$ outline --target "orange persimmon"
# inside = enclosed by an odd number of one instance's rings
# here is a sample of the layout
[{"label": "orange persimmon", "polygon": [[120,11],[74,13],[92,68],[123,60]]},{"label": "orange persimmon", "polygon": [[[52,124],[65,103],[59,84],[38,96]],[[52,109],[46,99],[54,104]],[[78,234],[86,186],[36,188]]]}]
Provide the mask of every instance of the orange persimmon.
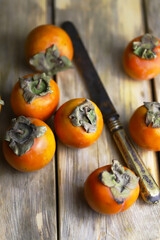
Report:
[{"label": "orange persimmon", "polygon": [[11,105],[14,113],[18,116],[23,115],[27,117],[40,118],[38,119],[44,120],[48,119],[53,114],[56,109],[59,102],[59,88],[55,81],[44,73],[40,74],[33,74],[22,77],[19,80],[15,85],[12,91],[11,96]]},{"label": "orange persimmon", "polygon": [[77,99],[72,99],[63,104],[57,111],[55,115],[54,121],[55,131],[58,137],[61,141],[63,143],[69,146],[77,148],[83,148],[88,146],[95,142],[99,137],[101,134],[103,127],[103,118],[101,112],[95,103],[87,99],[81,98],[75,98]]},{"label": "orange persimmon", "polygon": [[154,37],[150,34],[145,34],[145,35],[137,37],[130,42],[126,48],[123,55],[123,64],[125,72],[132,78],[138,80],[148,80],[153,78],[159,74],[160,72],[160,40]]},{"label": "orange persimmon", "polygon": [[132,138],[137,145],[143,148],[150,150],[156,151],[160,151],[160,109],[160,103],[154,102],[146,102],[141,106],[137,108],[131,117],[129,123],[129,131]]},{"label": "orange persimmon", "polygon": [[[71,66],[70,60],[71,61],[73,57],[73,47],[72,42],[68,34],[61,28],[54,25],[45,24],[47,25],[42,25],[35,28],[30,32],[26,40],[25,47],[25,53],[27,62],[37,71],[40,72],[51,72],[52,75],[56,73],[58,71],[62,71],[64,69],[62,68],[67,68]],[[57,69],[58,66],[58,70]]]},{"label": "orange persimmon", "polygon": [[84,187],[84,192],[85,198],[89,206],[95,211],[102,214],[115,214],[127,210],[137,199],[139,195],[140,188],[139,187],[138,179],[132,171],[125,167],[121,166],[117,160],[113,160],[112,165],[107,165],[99,168],[90,174],[85,182]]},{"label": "orange persimmon", "polygon": [[23,172],[34,171],[42,168],[48,164],[52,159],[55,152],[56,145],[54,135],[52,131],[48,125],[42,121],[38,119],[32,118],[28,118],[21,116],[16,119],[13,119],[11,126],[6,133],[5,139],[3,143],[3,151],[6,161],[14,168],[18,170]]}]

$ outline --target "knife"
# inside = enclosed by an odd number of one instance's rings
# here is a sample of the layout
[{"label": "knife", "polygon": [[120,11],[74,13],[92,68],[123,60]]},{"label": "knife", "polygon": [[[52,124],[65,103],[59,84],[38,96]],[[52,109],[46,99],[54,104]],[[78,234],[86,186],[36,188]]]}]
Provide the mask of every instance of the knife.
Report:
[{"label": "knife", "polygon": [[74,50],[74,60],[83,77],[85,80],[89,90],[91,98],[94,101],[101,111],[103,116],[104,122],[108,127],[118,148],[120,151],[128,167],[132,169],[140,179],[140,189],[141,195],[145,202],[152,204],[160,202],[160,189],[147,169],[144,163],[139,156],[130,140],[126,134],[122,125],[119,120],[119,115],[113,105],[102,83],[92,62],[86,50],[78,32],[72,22],[67,21],[62,24],[62,28],[68,33],[72,41]]}]

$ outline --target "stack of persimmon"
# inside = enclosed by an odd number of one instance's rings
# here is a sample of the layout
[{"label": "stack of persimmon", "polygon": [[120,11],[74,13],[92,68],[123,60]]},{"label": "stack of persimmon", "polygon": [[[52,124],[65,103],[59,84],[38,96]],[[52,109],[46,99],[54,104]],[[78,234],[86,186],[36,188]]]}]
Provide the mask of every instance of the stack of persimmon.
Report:
[{"label": "stack of persimmon", "polygon": [[54,113],[58,105],[60,94],[58,84],[53,80],[52,76],[58,72],[72,67],[73,47],[70,38],[65,31],[60,28],[53,25],[44,25],[37,27],[30,32],[26,40],[25,51],[26,60],[31,67],[36,71],[35,73],[20,77],[19,79],[13,88],[11,95],[11,104],[13,111],[17,117],[17,118],[12,119],[11,125],[7,131],[3,145],[3,150],[5,158],[11,166],[20,171],[35,171],[47,165],[51,160],[55,152],[56,146],[55,138],[53,133],[49,126],[44,121],[51,117]]},{"label": "stack of persimmon", "polygon": [[[72,67],[73,51],[72,41],[66,32],[62,29],[53,25],[43,25],[37,27],[30,32],[26,40],[25,47],[25,54],[27,63],[37,72],[20,77],[13,88],[11,94],[11,105],[14,113],[17,117],[12,120],[10,128],[7,130],[3,147],[4,155],[9,164],[16,169],[22,171],[32,171],[40,169],[50,162],[55,152],[56,146],[55,138],[53,133],[49,126],[44,122],[54,114],[57,108],[59,102],[60,94],[59,88],[53,77],[57,72],[65,70]],[[91,101],[87,99],[72,99],[61,106],[55,115],[55,119],[54,123],[55,127],[55,131],[60,140],[65,144],[71,147],[80,148],[86,147],[90,145],[98,139],[103,129],[103,117],[98,107]]]}]

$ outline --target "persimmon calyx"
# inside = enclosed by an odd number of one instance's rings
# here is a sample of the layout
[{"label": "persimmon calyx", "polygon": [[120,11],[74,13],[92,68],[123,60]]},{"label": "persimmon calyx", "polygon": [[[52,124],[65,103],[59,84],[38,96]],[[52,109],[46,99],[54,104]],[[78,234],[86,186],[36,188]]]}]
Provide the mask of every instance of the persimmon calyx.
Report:
[{"label": "persimmon calyx", "polygon": [[49,90],[51,89],[50,84],[51,77],[46,75],[47,74],[44,73],[40,74],[36,74],[32,76],[30,76],[26,78],[22,77],[23,78],[19,78],[19,81],[21,89],[23,89],[23,95],[26,102],[30,104],[35,98],[38,98],[47,95],[48,93],[52,93],[53,91]]},{"label": "persimmon calyx", "polygon": [[154,128],[160,127],[160,103],[156,102],[144,102],[144,106],[147,108],[147,112],[145,122],[146,120],[146,124],[148,127],[151,123],[153,125],[150,125]]},{"label": "persimmon calyx", "polygon": [[30,58],[29,63],[38,70],[42,72],[44,72],[51,76],[55,75],[58,72],[66,70],[72,67],[72,62],[65,56],[60,56],[60,53],[56,45],[52,45],[52,46],[46,49],[46,52],[41,52],[36,54],[32,57]]},{"label": "persimmon calyx", "polygon": [[75,126],[78,127],[82,126],[87,133],[92,133],[96,132],[97,128],[97,117],[95,111],[94,105],[92,104],[90,100],[86,99],[83,103],[76,107],[72,113],[70,114],[69,118],[71,119],[71,123]]},{"label": "persimmon calyx", "polygon": [[101,172],[99,176],[100,181],[106,186],[110,188],[112,194],[114,199],[118,204],[122,204],[129,195],[131,190],[136,188],[139,180],[139,178],[133,173],[128,169],[126,169],[116,160],[114,160],[112,161],[111,172],[105,171]]},{"label": "persimmon calyx", "polygon": [[28,151],[29,151],[32,146],[34,143],[34,138],[37,138],[44,135],[44,134],[47,130],[46,126],[37,126],[31,123],[30,119],[27,118],[23,116],[20,116],[20,117],[12,119],[11,126],[11,128],[6,132],[5,139],[8,143],[9,141],[9,146],[17,156],[20,156],[24,154]]},{"label": "persimmon calyx", "polygon": [[149,33],[145,33],[147,34],[144,34],[140,40],[141,41],[134,41],[132,46],[133,48],[133,53],[143,59],[153,59],[157,57],[156,53],[153,51],[155,47],[159,45],[159,40],[150,34]]}]

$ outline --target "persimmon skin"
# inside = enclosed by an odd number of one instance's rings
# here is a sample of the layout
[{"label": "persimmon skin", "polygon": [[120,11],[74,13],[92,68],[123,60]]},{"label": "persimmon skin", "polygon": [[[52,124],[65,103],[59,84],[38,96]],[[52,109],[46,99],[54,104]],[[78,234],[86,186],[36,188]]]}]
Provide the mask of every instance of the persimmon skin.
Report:
[{"label": "persimmon skin", "polygon": [[61,56],[65,56],[70,60],[72,60],[73,56],[73,47],[72,42],[68,34],[62,29],[61,28],[54,25],[48,24],[44,25],[41,25],[33,29],[29,34],[26,40],[25,47],[25,54],[27,62],[29,63],[29,59],[35,55],[36,54],[41,52],[45,52],[47,48],[51,47],[53,44],[57,46],[59,50]]},{"label": "persimmon skin", "polygon": [[85,182],[84,187],[84,195],[87,202],[90,207],[95,211],[102,214],[116,214],[120,212],[122,212],[128,209],[137,199],[139,195],[140,190],[139,183],[138,183],[136,188],[132,190],[131,191],[129,195],[122,204],[118,204],[114,199],[111,192],[110,188],[106,186],[100,181],[99,176],[101,172],[105,170],[110,171],[111,167],[111,165],[107,165],[97,169],[90,174]]},{"label": "persimmon skin", "polygon": [[[36,118],[40,119],[44,121],[51,117],[52,115],[55,111],[59,102],[60,94],[59,88],[56,82],[52,79],[51,79],[50,83],[51,91],[52,89],[53,93],[48,93],[47,95],[43,96],[41,96],[33,100],[30,104],[26,102],[23,96],[23,89],[20,88],[19,80],[17,83],[16,83],[12,90],[11,97],[11,106],[13,111],[16,116],[18,116],[22,115],[28,117]],[[28,76],[32,76],[35,74],[32,74],[24,76],[24,78],[27,78]]]},{"label": "persimmon skin", "polygon": [[132,138],[137,145],[145,149],[150,150],[156,151],[160,151],[160,128],[152,128],[151,124],[150,126],[149,124],[148,128],[145,122],[145,119],[147,111],[147,108],[143,105],[136,109],[136,110],[131,117],[129,123],[129,131]]},{"label": "persimmon skin", "polygon": [[71,147],[78,148],[82,148],[87,147],[94,143],[99,137],[101,134],[103,127],[103,118],[101,112],[94,102],[92,102],[95,108],[95,112],[97,116],[97,131],[94,133],[88,133],[82,128],[84,127],[77,127],[73,126],[70,119],[69,120],[69,116],[77,106],[84,102],[86,100],[83,98],[78,98],[76,99],[72,99],[63,104],[58,110],[55,115],[54,122],[55,130],[56,134],[63,144],[64,144]]},{"label": "persimmon skin", "polygon": [[135,41],[140,41],[140,40],[142,36],[139,36],[131,41],[126,48],[123,55],[123,64],[125,72],[132,78],[136,80],[149,80],[153,78],[159,74],[160,72],[160,42],[159,40],[159,45],[152,50],[157,54],[157,57],[154,59],[149,59],[151,60],[145,59],[143,59],[139,57],[133,53],[132,44]]},{"label": "persimmon skin", "polygon": [[51,161],[56,149],[56,144],[54,135],[52,131],[48,125],[42,121],[38,119],[32,118],[28,118],[32,121],[30,122],[34,124],[37,126],[46,126],[47,130],[43,136],[34,139],[34,143],[29,151],[22,155],[21,156],[17,156],[12,150],[9,146],[8,142],[4,140],[3,143],[3,151],[6,161],[14,168],[19,171],[24,172],[28,172],[38,170],[44,167]]}]

